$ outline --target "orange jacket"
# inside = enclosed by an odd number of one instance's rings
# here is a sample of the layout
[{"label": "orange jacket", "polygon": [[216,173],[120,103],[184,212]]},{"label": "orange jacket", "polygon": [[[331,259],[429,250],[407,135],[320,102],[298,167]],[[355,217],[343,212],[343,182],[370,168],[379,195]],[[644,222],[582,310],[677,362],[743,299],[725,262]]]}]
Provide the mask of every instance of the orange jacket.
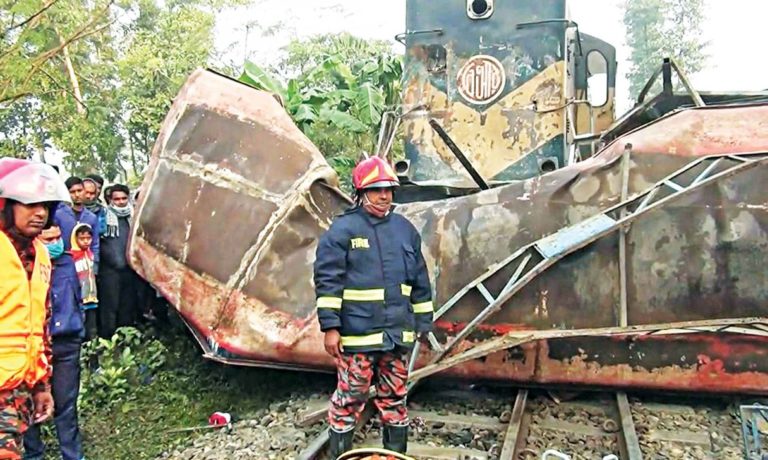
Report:
[{"label": "orange jacket", "polygon": [[34,240],[36,254],[33,273],[30,280],[11,241],[6,234],[0,231],[0,270],[3,274],[0,278],[0,390],[13,389],[25,384],[31,388],[40,382],[47,380],[49,369],[48,359],[45,353],[46,303],[50,283],[52,266],[46,248],[41,242]]}]

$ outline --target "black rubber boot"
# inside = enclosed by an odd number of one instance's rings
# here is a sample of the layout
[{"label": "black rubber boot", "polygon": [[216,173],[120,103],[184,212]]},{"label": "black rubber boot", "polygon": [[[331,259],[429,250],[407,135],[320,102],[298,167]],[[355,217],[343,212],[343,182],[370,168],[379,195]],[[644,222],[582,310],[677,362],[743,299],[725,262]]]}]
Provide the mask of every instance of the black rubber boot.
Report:
[{"label": "black rubber boot", "polygon": [[336,460],[340,455],[352,449],[354,434],[354,430],[350,430],[346,432],[342,433],[337,432],[329,428],[329,451],[331,460]]},{"label": "black rubber boot", "polygon": [[386,449],[403,454],[406,454],[407,450],[408,430],[408,426],[395,426],[385,425],[383,432],[383,447]]}]

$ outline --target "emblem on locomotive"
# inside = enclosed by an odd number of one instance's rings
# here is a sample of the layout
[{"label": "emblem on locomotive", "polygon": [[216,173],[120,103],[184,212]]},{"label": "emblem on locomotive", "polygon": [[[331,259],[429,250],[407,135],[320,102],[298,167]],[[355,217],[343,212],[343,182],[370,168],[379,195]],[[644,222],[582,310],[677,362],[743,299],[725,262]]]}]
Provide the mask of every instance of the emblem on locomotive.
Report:
[{"label": "emblem on locomotive", "polygon": [[478,55],[472,57],[462,66],[457,75],[457,85],[459,92],[464,99],[471,103],[478,104],[483,104],[491,102],[499,96],[504,89],[505,81],[505,74],[504,69],[500,61],[491,56],[483,55]]}]

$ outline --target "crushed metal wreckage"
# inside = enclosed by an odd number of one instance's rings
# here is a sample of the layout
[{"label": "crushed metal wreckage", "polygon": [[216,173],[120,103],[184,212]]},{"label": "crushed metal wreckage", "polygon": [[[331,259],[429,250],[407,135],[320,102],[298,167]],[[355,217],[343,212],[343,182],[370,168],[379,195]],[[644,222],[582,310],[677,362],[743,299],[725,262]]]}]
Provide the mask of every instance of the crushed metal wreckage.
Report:
[{"label": "crushed metal wreckage", "polygon": [[[768,252],[768,203],[762,186],[768,179],[762,152],[768,151],[768,105],[757,103],[685,108],[621,134],[592,157],[548,173],[453,199],[405,203],[396,208],[421,230],[426,257],[440,314],[431,347],[422,347],[414,366],[455,378],[553,385],[605,386],[716,392],[764,393],[768,387],[768,290],[763,264]],[[311,269],[318,237],[351,201],[338,187],[338,178],[316,147],[300,132],[273,96],[208,71],[198,70],[184,84],[160,132],[146,177],[129,248],[131,265],[171,302],[191,328],[208,358],[234,364],[332,371],[332,359],[325,354],[315,312]]]}]

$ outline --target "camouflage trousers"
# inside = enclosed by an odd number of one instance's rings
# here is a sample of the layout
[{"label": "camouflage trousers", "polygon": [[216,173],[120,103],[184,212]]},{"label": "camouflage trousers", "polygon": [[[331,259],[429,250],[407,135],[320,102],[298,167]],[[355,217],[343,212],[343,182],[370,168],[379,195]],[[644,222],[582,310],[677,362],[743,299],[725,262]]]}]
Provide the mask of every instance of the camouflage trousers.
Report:
[{"label": "camouflage trousers", "polygon": [[31,422],[33,407],[31,392],[26,388],[16,388],[18,389],[0,391],[0,460],[18,460],[22,458],[23,442],[23,434]]},{"label": "camouflage trousers", "polygon": [[337,376],[337,388],[332,396],[329,411],[329,424],[335,432],[346,432],[355,428],[368,397],[369,389],[375,378],[377,393],[374,398],[374,403],[379,411],[382,423],[386,425],[408,425],[408,419],[406,405],[408,371],[405,350],[397,350],[386,352],[344,353],[340,359],[336,358]]}]

